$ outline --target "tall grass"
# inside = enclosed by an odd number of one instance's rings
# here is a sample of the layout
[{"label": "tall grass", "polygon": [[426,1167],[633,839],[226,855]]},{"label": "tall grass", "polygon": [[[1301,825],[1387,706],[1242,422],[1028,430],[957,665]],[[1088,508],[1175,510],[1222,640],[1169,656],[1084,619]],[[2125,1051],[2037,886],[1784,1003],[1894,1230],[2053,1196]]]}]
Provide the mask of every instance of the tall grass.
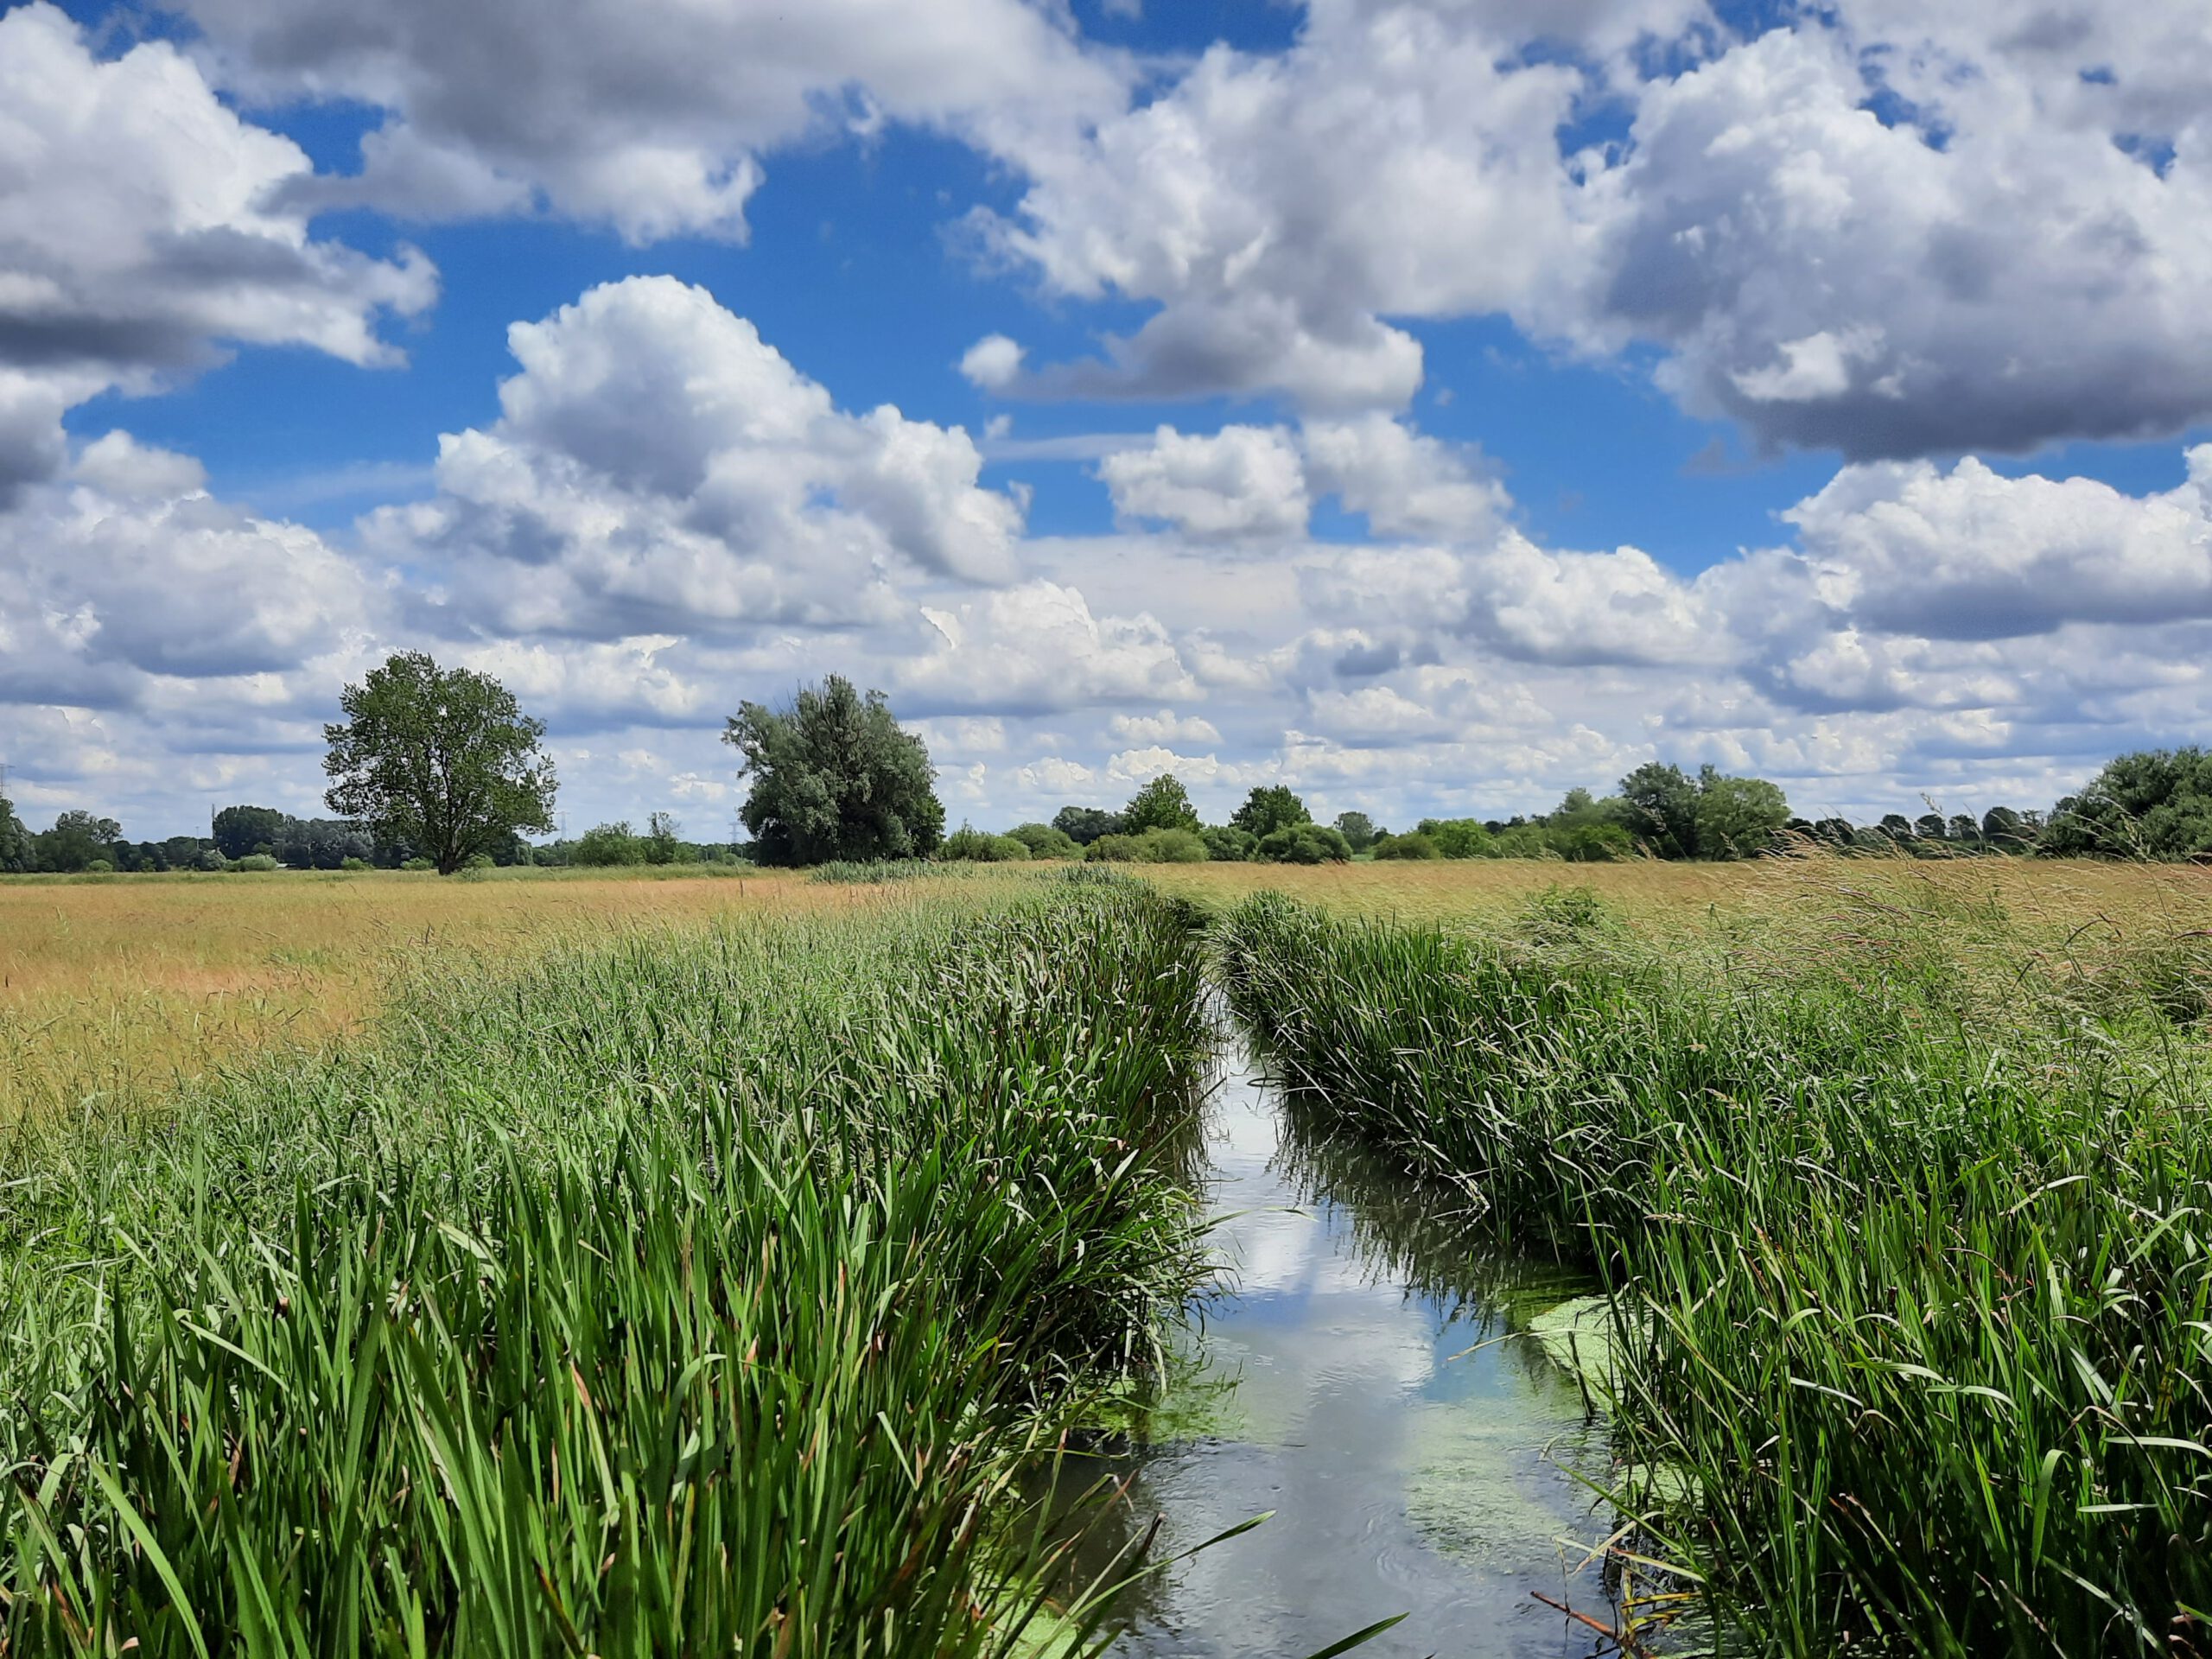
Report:
[{"label": "tall grass", "polygon": [[1487,1211],[1494,1227],[1596,1268],[1614,1294],[1619,1500],[1647,1518],[1650,1548],[1703,1583],[1734,1643],[1756,1652],[2065,1655],[2212,1652],[2212,1141],[2205,1125],[2206,1047],[2170,972],[2145,973],[2133,995],[2110,974],[2087,1001],[2067,984],[2015,980],[2009,1012],[1980,991],[1953,943],[1975,918],[1931,914],[1894,928],[1878,953],[1846,937],[1834,952],[1743,960],[1643,946],[1590,904],[1551,902],[1491,936],[1335,918],[1271,894],[1237,907],[1221,931],[1230,997],[1286,1075],[1341,1120]]},{"label": "tall grass", "polygon": [[510,984],[423,997],[391,1015],[380,1040],[327,1061],[273,1064],[209,1087],[164,1117],[19,1136],[0,1175],[0,1653],[29,1654],[970,1654],[1012,1652],[1036,1611],[1046,1567],[1007,1521],[1015,1470],[1096,1379],[1150,1366],[1153,1337],[1203,1270],[1179,1174],[1192,1142],[1190,1076],[1204,1044],[1197,955],[1181,915],[1139,891],[1104,887],[926,906],[564,953]]}]

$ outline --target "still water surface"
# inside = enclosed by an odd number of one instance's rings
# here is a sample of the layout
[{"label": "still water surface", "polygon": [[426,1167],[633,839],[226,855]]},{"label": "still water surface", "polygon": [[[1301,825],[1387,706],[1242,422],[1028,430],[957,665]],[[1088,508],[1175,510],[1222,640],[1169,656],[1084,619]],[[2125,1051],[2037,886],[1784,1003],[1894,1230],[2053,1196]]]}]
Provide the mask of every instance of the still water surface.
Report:
[{"label": "still water surface", "polygon": [[1592,1631],[1535,1599],[1536,1590],[1611,1622],[1598,1570],[1573,1571],[1605,1524],[1569,1468],[1603,1466],[1603,1429],[1588,1422],[1580,1391],[1532,1339],[1507,1334],[1529,1312],[1585,1289],[1554,1269],[1502,1262],[1438,1211],[1446,1205],[1357,1153],[1304,1134],[1243,1048],[1230,1046],[1209,1109],[1209,1204],[1223,1274],[1186,1367],[1153,1420],[1152,1443],[1128,1460],[1129,1523],[1163,1517],[1155,1560],[1179,1553],[1256,1513],[1275,1511],[1263,1526],[1187,1560],[1130,1594],[1117,1653],[1154,1659],[1307,1655],[1372,1622],[1403,1611],[1408,1618],[1358,1651],[1375,1656],[1473,1655],[1583,1659],[1599,1643]]}]

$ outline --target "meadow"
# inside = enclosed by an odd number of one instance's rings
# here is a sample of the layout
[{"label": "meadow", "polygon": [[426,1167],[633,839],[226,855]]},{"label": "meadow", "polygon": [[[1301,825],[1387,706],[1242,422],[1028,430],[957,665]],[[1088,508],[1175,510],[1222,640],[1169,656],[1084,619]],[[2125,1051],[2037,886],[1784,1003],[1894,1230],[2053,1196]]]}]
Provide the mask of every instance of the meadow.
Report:
[{"label": "meadow", "polygon": [[[1191,1187],[1208,986],[1218,983],[1311,1122],[1403,1172],[1408,1205],[1596,1277],[1607,1291],[1589,1384],[1612,1440],[1615,1558],[1693,1607],[1728,1653],[2212,1653],[2212,878],[2196,869],[2046,861],[1812,858],[1718,865],[1470,863],[971,869],[884,884],[756,875],[232,876],[0,883],[0,1274],[1,1653],[427,1651],[1016,1653],[1103,1615],[1019,1521],[1020,1477],[1100,1395],[1144,1385],[1204,1270]],[[1620,1637],[1654,1653],[1687,1643],[1649,1624]]]},{"label": "meadow", "polygon": [[360,1041],[222,1066],[161,1108],[22,1123],[0,1162],[0,1653],[484,1653],[1002,1654],[1033,1647],[1039,1617],[1081,1618],[1084,1599],[1044,1609],[1052,1543],[1015,1525],[1010,1484],[1096,1393],[1144,1378],[1200,1272],[1185,1181],[1204,1039],[1198,950],[1184,909],[1128,881],[1038,882],[1013,898],[951,882],[894,906],[827,896],[806,912],[553,944],[493,979],[398,985]]}]

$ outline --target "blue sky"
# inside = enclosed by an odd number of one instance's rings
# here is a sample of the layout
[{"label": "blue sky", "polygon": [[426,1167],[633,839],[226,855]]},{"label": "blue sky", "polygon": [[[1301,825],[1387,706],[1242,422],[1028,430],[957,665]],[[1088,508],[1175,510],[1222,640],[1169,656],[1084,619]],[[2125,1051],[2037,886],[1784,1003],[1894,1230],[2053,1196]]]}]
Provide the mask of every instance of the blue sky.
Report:
[{"label": "blue sky", "polygon": [[504,674],[552,723],[571,823],[664,810],[720,823],[741,791],[715,738],[724,713],[831,671],[882,685],[928,734],[954,817],[1005,823],[1177,771],[1216,815],[1261,782],[1383,817],[1532,810],[1656,757],[1776,776],[1802,810],[2044,804],[2118,747],[2201,737],[2212,572],[2211,251],[2186,228],[2212,213],[2212,55],[2186,4],[2050,4],[2032,30],[1999,3],[1707,6],[1697,0],[1197,0],[827,2],[818,9],[492,3],[462,18],[404,0],[342,31],[334,0],[180,0],[172,7],[0,10],[0,88],[25,115],[0,144],[0,751],[28,816],[98,805],[137,834],[171,833],[232,798],[315,810],[320,731],[340,686],[388,650],[416,645]]}]

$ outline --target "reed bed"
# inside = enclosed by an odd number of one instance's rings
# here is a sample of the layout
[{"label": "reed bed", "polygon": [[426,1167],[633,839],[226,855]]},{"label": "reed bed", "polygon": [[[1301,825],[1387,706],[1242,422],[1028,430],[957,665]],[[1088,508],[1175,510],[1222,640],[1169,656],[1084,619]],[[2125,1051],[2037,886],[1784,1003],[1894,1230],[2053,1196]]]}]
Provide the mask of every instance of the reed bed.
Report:
[{"label": "reed bed", "polygon": [[1785,877],[1809,908],[1655,940],[1587,892],[1554,889],[1487,928],[1357,918],[1263,893],[1240,904],[1220,929],[1231,1003],[1313,1108],[1480,1210],[1498,1235],[1593,1268],[1611,1291],[1616,1498],[1645,1529],[1619,1546],[1663,1560],[1703,1598],[1731,1652],[2062,1655],[2212,1653],[2212,1139],[2207,1133],[2209,942],[2199,911],[2144,904],[2122,925],[2094,911],[2066,934],[1939,885],[1872,889],[1868,871],[1843,865]]},{"label": "reed bed", "polygon": [[274,1059],[190,1091],[168,1110],[20,1129],[0,1175],[0,1654],[83,1654],[1003,1655],[1034,1642],[1052,1562],[1012,1518],[1014,1475],[1092,1389],[1155,1364],[1154,1337],[1204,1272],[1185,1182],[1204,1027],[1198,955],[1184,911],[1127,882],[1033,884],[1014,899],[963,887],[918,902],[560,950],[518,976],[404,1001],[365,1042],[315,1059]]}]

